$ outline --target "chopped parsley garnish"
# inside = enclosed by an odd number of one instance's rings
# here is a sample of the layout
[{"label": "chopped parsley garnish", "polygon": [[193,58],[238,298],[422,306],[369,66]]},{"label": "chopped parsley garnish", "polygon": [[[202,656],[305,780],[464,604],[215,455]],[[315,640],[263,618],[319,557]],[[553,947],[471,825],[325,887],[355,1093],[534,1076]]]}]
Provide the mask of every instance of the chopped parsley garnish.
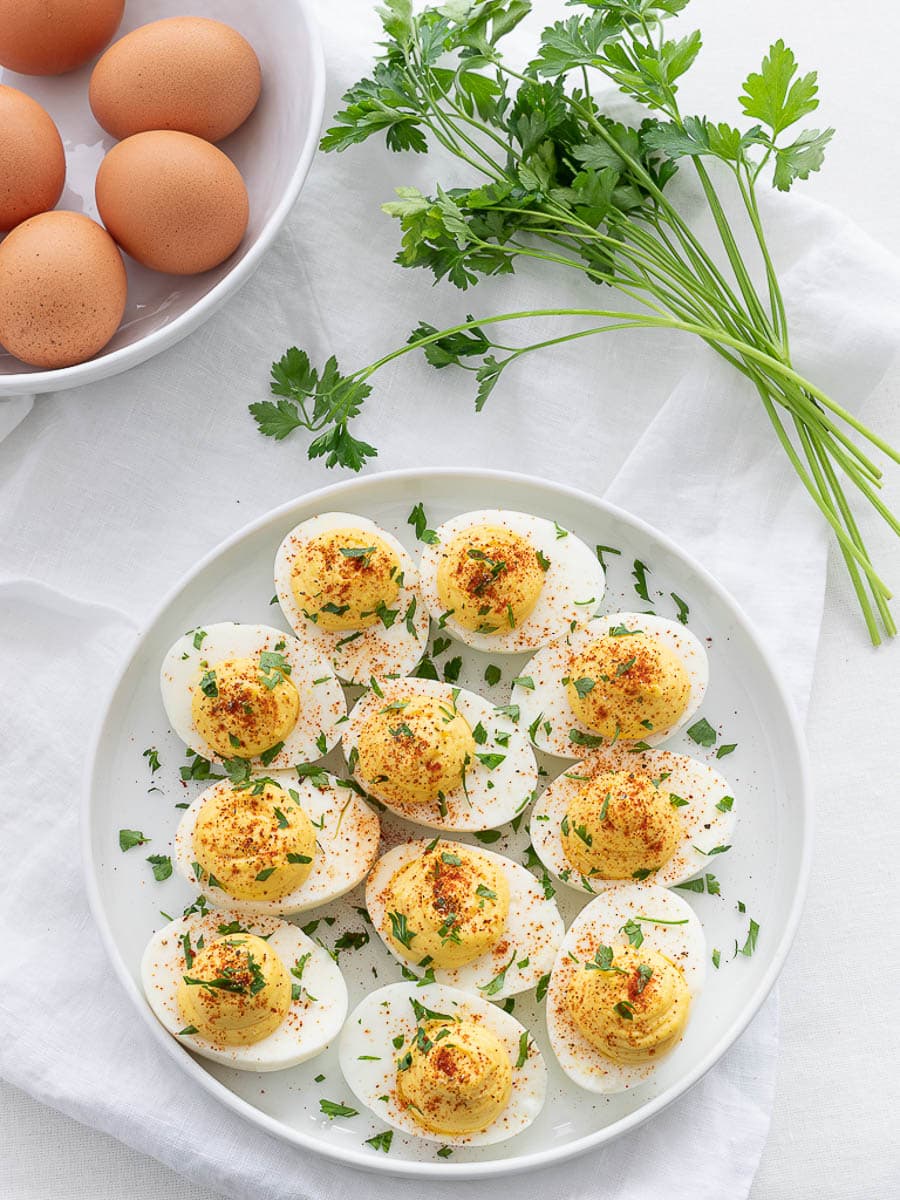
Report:
[{"label": "chopped parsley garnish", "polygon": [[756,921],[751,918],[748,932],[746,940],[742,948],[738,951],[742,956],[751,957],[756,949],[760,926]]},{"label": "chopped parsley garnish", "polygon": [[675,593],[671,591],[670,595],[677,607],[677,619],[683,624],[687,624],[690,609],[686,601],[685,601]]},{"label": "chopped parsley garnish", "polygon": [[719,759],[732,753],[737,748],[737,744],[723,744],[717,748],[716,754],[716,758]]},{"label": "chopped parsley garnish", "polygon": [[614,1011],[624,1020],[633,1021],[634,1005],[628,1001],[622,1000],[617,1003],[614,1007]]},{"label": "chopped parsley garnish", "polygon": [[527,1029],[522,1032],[519,1039],[518,1056],[515,1065],[516,1069],[521,1069],[525,1064],[528,1058],[529,1043],[530,1035]]},{"label": "chopped parsley garnish", "polygon": [[462,665],[462,656],[456,656],[445,663],[443,669],[443,674],[445,682],[455,683],[458,681],[460,672]]},{"label": "chopped parsley garnish", "polygon": [[596,748],[603,745],[604,739],[601,735],[594,735],[575,728],[571,728],[568,735],[569,741],[574,744],[590,748]]},{"label": "chopped parsley garnish", "polygon": [[216,674],[214,670],[207,670],[201,678],[199,685],[201,692],[209,698],[218,698],[218,689],[216,679]]},{"label": "chopped parsley garnish", "polygon": [[364,1140],[365,1144],[371,1146],[374,1150],[386,1153],[390,1152],[393,1136],[393,1130],[386,1130],[376,1134],[369,1138]]},{"label": "chopped parsley garnish", "polygon": [[548,973],[540,977],[536,988],[535,997],[537,1002],[541,1002],[546,995],[549,986],[551,975]]},{"label": "chopped parsley garnish", "polygon": [[157,854],[149,856],[146,861],[151,864],[155,880],[159,882],[165,881],[172,875],[173,869],[171,859],[168,855]]},{"label": "chopped parsley garnish", "polygon": [[494,711],[496,715],[506,717],[514,723],[518,722],[520,715],[520,706],[516,704],[510,704],[508,705],[495,707]]},{"label": "chopped parsley garnish", "polygon": [[132,848],[143,845],[150,840],[141,831],[128,829],[119,829],[119,842],[120,850],[124,852]]},{"label": "chopped parsley garnish", "polygon": [[621,932],[625,933],[631,945],[638,949],[642,944],[644,939],[641,924],[633,919],[629,919],[621,928]]},{"label": "chopped parsley garnish", "polygon": [[301,853],[293,852],[287,852],[287,862],[291,864],[302,865],[310,863],[312,860],[311,856],[305,855]]},{"label": "chopped parsley garnish", "polygon": [[716,809],[723,813],[732,811],[734,801],[733,797],[725,795],[716,804]]},{"label": "chopped parsley garnish", "polygon": [[632,873],[632,878],[638,881],[645,880],[659,868],[649,868],[647,869],[641,869],[637,870]]},{"label": "chopped parsley garnish", "polygon": [[441,861],[447,865],[456,866],[462,865],[462,860],[458,854],[451,852],[441,852]]},{"label": "chopped parsley garnish", "polygon": [[731,847],[730,843],[729,845],[718,845],[707,851],[703,850],[694,844],[693,848],[705,856],[711,856],[721,854],[727,852]]},{"label": "chopped parsley garnish", "polygon": [[539,565],[544,572],[548,571],[552,561],[544,554],[542,550],[538,549],[536,552],[536,557]]},{"label": "chopped parsley garnish", "polygon": [[358,1115],[358,1110],[336,1102],[326,1099],[320,1099],[320,1109],[323,1114],[333,1120],[338,1117],[344,1117],[349,1118]]},{"label": "chopped parsley garnish", "polygon": [[151,775],[160,769],[159,753],[157,747],[151,747],[144,750],[142,756],[148,759],[148,764],[150,768]]},{"label": "chopped parsley garnish", "polygon": [[494,753],[483,753],[479,752],[476,756],[481,763],[490,771],[496,769],[506,759],[506,755]]},{"label": "chopped parsley garnish", "polygon": [[[321,790],[328,786],[329,778],[327,773],[320,765],[305,763],[307,764],[296,764],[295,769],[299,778],[306,778],[316,787]],[[298,799],[295,803],[299,802],[299,796]]]},{"label": "chopped parsley garnish", "polygon": [[527,690],[534,690],[535,686],[533,678],[530,676],[517,676],[512,681],[512,686],[518,686]]},{"label": "chopped parsley garnish", "polygon": [[502,672],[499,667],[494,664],[490,664],[485,668],[484,677],[489,686],[494,686],[501,681]]},{"label": "chopped parsley garnish", "polygon": [[559,540],[568,536],[569,531],[560,526],[557,522],[554,521],[554,525],[556,533],[556,539]]},{"label": "chopped parsley garnish", "polygon": [[270,867],[262,870],[256,874],[255,879],[256,881],[263,882],[269,879],[276,869],[275,867]]},{"label": "chopped parsley garnish", "polygon": [[388,913],[391,925],[392,935],[400,944],[404,945],[407,949],[411,949],[411,942],[417,934],[409,929],[406,915],[395,912]]},{"label": "chopped parsley garnish", "polygon": [[488,734],[480,720],[472,730],[473,741],[478,745],[482,745],[487,742]]},{"label": "chopped parsley garnish", "polygon": [[632,575],[634,579],[634,590],[641,599],[649,603],[650,599],[647,587],[646,578],[649,568],[642,562],[638,559],[634,560]]},{"label": "chopped parsley garnish", "polygon": [[584,698],[587,695],[595,688],[596,684],[593,679],[586,677],[582,677],[573,681],[573,687],[580,698]]},{"label": "chopped parsley garnish", "polygon": [[193,647],[198,650],[200,649],[204,640],[207,636],[206,630],[198,629],[194,632],[193,639]]},{"label": "chopped parsley garnish", "polygon": [[501,831],[494,829],[487,829],[489,830],[475,831],[474,834],[477,840],[485,844],[491,844],[499,840],[502,836]]},{"label": "chopped parsley garnish", "polygon": [[411,511],[407,519],[407,523],[413,526],[416,538],[421,541],[428,544],[434,544],[440,542],[437,533],[427,527],[427,519],[422,502],[418,502]]},{"label": "chopped parsley garnish", "polygon": [[368,944],[370,939],[368,932],[364,930],[358,931],[349,931],[340,936],[335,942],[334,949],[339,952],[345,950],[357,950]]},{"label": "chopped parsley garnish", "polygon": [[632,630],[622,623],[618,625],[609,627],[608,634],[611,637],[617,637],[632,636],[645,632],[639,629]]},{"label": "chopped parsley garnish", "polygon": [[613,972],[627,975],[628,971],[614,965],[614,956],[612,947],[602,944],[597,947],[593,959],[585,962],[585,968],[588,970],[598,970],[602,972]]},{"label": "chopped parsley garnish", "polygon": [[[376,546],[369,546],[367,547],[340,547],[339,552],[343,557],[354,559],[360,558],[368,560],[375,552]],[[368,562],[363,564],[367,566]]]},{"label": "chopped parsley garnish", "polygon": [[711,955],[713,966],[718,970],[720,966],[721,957],[719,948],[714,948]]},{"label": "chopped parsley garnish", "polygon": [[713,747],[717,739],[717,735],[714,729],[705,718],[701,718],[687,729],[687,734],[694,742],[707,748]]},{"label": "chopped parsley garnish", "polygon": [[453,1153],[453,1148],[449,1146],[445,1145],[436,1151],[438,1157],[446,1158],[450,1157]]},{"label": "chopped parsley garnish", "polygon": [[653,973],[653,969],[645,964],[640,964],[637,969],[638,978],[636,986],[636,992],[638,995],[642,994]]},{"label": "chopped parsley garnish", "polygon": [[497,994],[503,988],[509,968],[513,963],[516,956],[514,951],[509,960],[504,966],[487,984],[479,986],[479,990],[486,996],[492,996]]},{"label": "chopped parsley garnish", "polygon": [[595,550],[596,556],[604,571],[608,570],[604,555],[607,553],[617,556],[621,556],[621,550],[610,546],[602,545],[596,545]]}]

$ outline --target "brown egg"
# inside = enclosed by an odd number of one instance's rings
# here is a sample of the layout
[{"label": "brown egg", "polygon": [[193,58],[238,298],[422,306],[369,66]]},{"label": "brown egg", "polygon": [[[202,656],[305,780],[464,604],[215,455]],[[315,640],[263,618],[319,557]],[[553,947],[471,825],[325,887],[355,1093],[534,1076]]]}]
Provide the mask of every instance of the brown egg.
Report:
[{"label": "brown egg", "polygon": [[17,89],[0,85],[0,232],[8,230],[33,215],[53,208],[59,200],[65,180],[66,168],[64,150],[57,128],[49,114],[33,99]]},{"label": "brown egg", "polygon": [[101,219],[120,246],[137,261],[156,270],[178,275],[196,274],[214,267],[230,256],[238,246],[247,227],[249,212],[247,191],[239,171],[226,155],[208,142],[188,134],[171,131],[151,131],[133,135],[112,148],[101,163],[94,190]]},{"label": "brown egg", "polygon": [[123,17],[125,0],[0,0],[0,65],[17,72],[32,75],[57,75],[77,68],[99,53],[113,36]]},{"label": "brown egg", "polygon": [[15,228],[0,245],[0,344],[25,363],[44,368],[61,368],[85,361],[103,348],[118,328],[124,311],[127,288],[125,267],[120,252],[111,237],[95,222],[81,213],[58,211],[36,215]]},{"label": "brown egg", "polygon": [[90,85],[90,104],[98,123],[118,140],[148,130],[178,130],[215,142],[230,134],[247,119],[258,101],[261,86],[259,61],[252,47],[237,31],[218,21],[197,17],[174,17],[147,24],[124,36],[106,51],[93,70]]}]

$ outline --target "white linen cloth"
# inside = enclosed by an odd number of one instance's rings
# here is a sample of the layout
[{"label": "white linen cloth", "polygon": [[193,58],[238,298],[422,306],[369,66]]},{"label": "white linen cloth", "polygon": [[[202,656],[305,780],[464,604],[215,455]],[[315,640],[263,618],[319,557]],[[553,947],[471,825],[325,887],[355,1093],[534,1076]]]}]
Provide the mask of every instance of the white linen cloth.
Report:
[{"label": "white linen cloth", "polygon": [[[462,315],[597,300],[597,289],[535,271],[484,284],[466,297],[391,265],[398,231],[376,208],[399,183],[433,188],[435,160],[388,156],[380,145],[318,159],[298,208],[257,275],[235,300],[188,341],[128,374],[81,390],[0,404],[0,847],[0,905],[5,943],[0,965],[0,1075],[44,1101],[234,1198],[417,1197],[419,1182],[361,1176],[270,1138],[242,1121],[175,1069],[153,1041],[113,978],[85,901],[76,817],[85,753],[117,667],[164,593],[209,547],[268,508],[338,477],[307,461],[298,438],[278,446],[258,435],[245,405],[265,395],[268,363],[295,341],[321,360],[334,349],[344,367],[364,362],[401,341],[420,318],[448,324]],[[473,415],[468,379],[407,359],[383,372],[356,431],[381,448],[373,468],[450,465],[504,467],[564,481],[615,500],[677,539],[731,589],[783,663],[801,713],[807,704],[822,605],[826,548],[824,524],[794,478],[752,390],[702,347],[677,334],[629,333],[562,348],[505,378],[481,416]],[[749,1190],[769,1124],[777,1046],[777,1000],[772,997],[738,1043],[695,1089],[642,1129],[569,1164],[515,1180],[523,1200],[551,1195],[577,1200],[602,1192],[613,1200],[739,1198]],[[889,363],[900,313],[900,266],[837,214],[794,196],[767,201],[765,212],[788,301],[797,366],[857,411]],[[377,27],[366,4],[319,5],[330,75],[326,112],[334,111],[341,91],[368,68]],[[431,1184],[434,1200],[478,1194],[483,1184]]]}]

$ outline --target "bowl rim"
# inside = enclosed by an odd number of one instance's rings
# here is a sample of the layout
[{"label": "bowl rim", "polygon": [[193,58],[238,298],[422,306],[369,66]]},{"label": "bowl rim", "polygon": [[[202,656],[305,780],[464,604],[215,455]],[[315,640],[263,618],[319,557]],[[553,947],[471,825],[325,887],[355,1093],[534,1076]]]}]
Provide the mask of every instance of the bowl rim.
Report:
[{"label": "bowl rim", "polygon": [[298,198],[315,155],[323,123],[326,83],[325,59],[318,23],[312,12],[310,0],[288,0],[297,11],[309,50],[311,69],[308,78],[311,101],[310,118],[295,166],[279,201],[243,257],[205,294],[170,323],[145,335],[136,341],[111,352],[68,367],[0,375],[0,397],[65,390],[113,376],[140,364],[182,340],[207,320],[236,291],[250,278],[282,227]]},{"label": "bowl rim", "polygon": [[[691,1089],[718,1062],[756,1016],[782,970],[800,923],[811,869],[813,828],[813,799],[810,764],[801,720],[775,666],[774,660],[740,605],[714,576],[670,538],[632,513],[584,490],[520,472],[464,467],[432,467],[391,470],[340,481],[299,495],[256,518],[217,545],[177,581],[144,624],[111,687],[86,760],[80,806],[82,859],[89,905],[114,971],[156,1039],[174,1061],[212,1096],[268,1134],[334,1162],[381,1175],[446,1181],[496,1178],[515,1175],[572,1160],[641,1126]],[[424,475],[463,484],[467,480],[525,485],[551,495],[561,494],[605,512],[650,537],[696,572],[700,582],[724,604],[759,656],[783,710],[783,716],[796,753],[801,785],[794,797],[801,834],[800,857],[790,909],[784,918],[772,961],[746,1002],[743,1010],[701,1060],[677,1082],[622,1119],[566,1144],[506,1160],[460,1163],[383,1160],[343,1145],[333,1147],[260,1111],[221,1083],[174,1041],[156,1019],[117,948],[102,905],[92,845],[91,813],[99,766],[99,756],[116,698],[146,637],[180,595],[216,559],[267,526],[277,526],[299,505],[333,505],[377,483],[420,481]]]}]

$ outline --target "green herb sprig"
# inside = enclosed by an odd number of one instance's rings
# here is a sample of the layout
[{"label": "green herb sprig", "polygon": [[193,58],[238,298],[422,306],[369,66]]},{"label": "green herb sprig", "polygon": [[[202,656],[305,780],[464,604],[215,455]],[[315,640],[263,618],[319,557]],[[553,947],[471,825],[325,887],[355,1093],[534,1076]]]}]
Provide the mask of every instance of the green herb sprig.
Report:
[{"label": "green herb sprig", "polygon": [[[820,168],[834,130],[796,127],[818,107],[817,73],[801,74],[792,51],[779,39],[742,85],[740,103],[747,120],[741,127],[682,112],[677,89],[702,48],[700,32],[669,38],[664,22],[687,7],[687,0],[569,0],[579,11],[544,29],[531,62],[520,72],[505,61],[498,43],[530,13],[530,0],[455,0],[414,14],[411,0],[388,0],[380,11],[385,35],[372,74],[349,89],[320,146],[325,152],[341,151],[382,134],[390,150],[422,153],[439,144],[475,174],[470,186],[423,192],[405,186],[382,208],[401,225],[400,265],[423,268],[465,290],[486,276],[512,274],[523,259],[569,268],[622,294],[629,306],[563,307],[498,313],[440,329],[422,320],[405,344],[345,375],[332,356],[319,372],[304,351],[292,347],[272,369],[274,400],[250,405],[262,433],[280,440],[299,427],[315,433],[308,454],[356,471],[378,451],[352,435],[349,428],[371,391],[370,378],[391,360],[420,349],[434,368],[459,367],[475,375],[477,411],[483,408],[504,371],[538,349],[619,329],[656,328],[693,334],[743,374],[755,388],[780,444],[837,539],[873,643],[897,631],[888,603],[891,594],[869,557],[846,487],[858,494],[900,535],[900,522],[878,496],[882,473],[866,443],[897,463],[900,453],[793,367],[785,306],[761,217],[756,189],[766,176],[782,192]],[[696,175],[715,226],[716,245],[705,246],[678,208],[668,184],[685,165]],[[494,339],[494,327],[534,318],[585,318],[586,326],[516,347]],[[757,285],[755,264],[745,261],[709,163],[727,173],[753,238],[765,285]],[[638,125],[623,124],[606,115],[591,88],[598,75],[638,104],[645,114]]]}]

